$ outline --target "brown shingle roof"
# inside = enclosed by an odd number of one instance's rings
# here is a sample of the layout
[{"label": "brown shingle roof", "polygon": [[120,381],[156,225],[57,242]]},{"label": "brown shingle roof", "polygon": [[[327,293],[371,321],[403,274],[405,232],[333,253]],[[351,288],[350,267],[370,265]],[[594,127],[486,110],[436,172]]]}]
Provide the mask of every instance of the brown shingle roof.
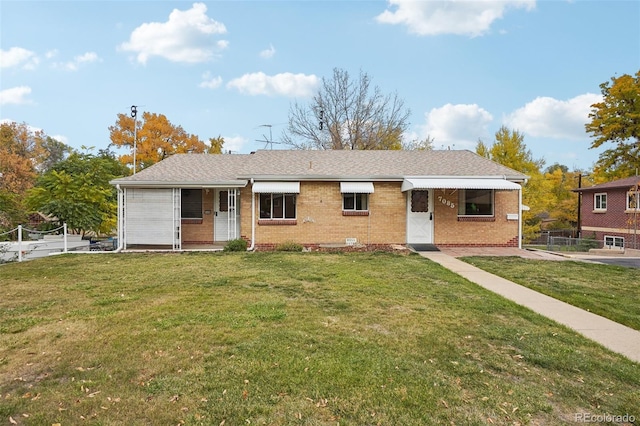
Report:
[{"label": "brown shingle roof", "polygon": [[131,176],[114,180],[113,184],[170,183],[179,183],[204,184],[254,178],[259,179],[299,180],[338,179],[367,180],[395,179],[400,180],[405,177],[473,177],[498,176],[513,180],[524,180],[528,176],[465,150],[404,151],[272,150],[262,150],[252,154],[215,155],[211,154],[177,154]]},{"label": "brown shingle roof", "polygon": [[627,178],[620,179],[592,186],[593,187],[580,188],[573,190],[576,192],[591,192],[603,190],[608,189],[615,189],[622,188],[627,190],[635,185],[640,183],[640,176],[636,176]]}]

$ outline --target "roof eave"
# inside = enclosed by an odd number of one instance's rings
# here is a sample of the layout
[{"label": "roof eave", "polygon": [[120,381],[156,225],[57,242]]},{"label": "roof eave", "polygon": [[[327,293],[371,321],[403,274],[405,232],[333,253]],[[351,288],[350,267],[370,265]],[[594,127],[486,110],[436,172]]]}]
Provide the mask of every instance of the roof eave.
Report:
[{"label": "roof eave", "polygon": [[347,175],[338,175],[334,176],[320,175],[242,175],[238,177],[241,179],[264,181],[398,181],[400,182],[406,179],[418,178],[422,179],[427,178],[448,179],[502,179],[517,182],[526,182],[530,176],[522,175],[467,175],[463,176],[449,175],[363,175],[359,176]]},{"label": "roof eave", "polygon": [[109,182],[112,185],[130,188],[212,188],[222,188],[235,187],[239,188],[244,187],[248,184],[248,180],[237,180],[195,181],[191,182],[179,181],[152,181],[154,180],[142,181],[120,180],[116,179]]}]

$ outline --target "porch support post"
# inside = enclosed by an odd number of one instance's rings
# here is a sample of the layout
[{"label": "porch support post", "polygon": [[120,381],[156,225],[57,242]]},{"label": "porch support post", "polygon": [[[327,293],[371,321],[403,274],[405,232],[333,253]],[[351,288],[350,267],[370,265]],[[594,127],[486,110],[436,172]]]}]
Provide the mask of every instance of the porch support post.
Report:
[{"label": "porch support post", "polygon": [[22,225],[18,225],[18,262],[21,262],[22,260]]},{"label": "porch support post", "polygon": [[[246,249],[249,251],[253,250],[255,247],[255,224],[256,226],[255,203],[256,195],[253,191],[253,187],[251,193],[251,245]],[[252,177],[251,182],[251,186],[252,184],[252,187],[254,182]]]},{"label": "porch support post", "polygon": [[117,200],[118,204],[117,223],[118,247],[126,250],[125,225],[125,200],[126,188],[122,188],[117,184],[117,193],[118,197]]},{"label": "porch support post", "polygon": [[68,251],[68,247],[67,230],[67,225],[66,221],[63,225],[63,253],[67,253]]}]

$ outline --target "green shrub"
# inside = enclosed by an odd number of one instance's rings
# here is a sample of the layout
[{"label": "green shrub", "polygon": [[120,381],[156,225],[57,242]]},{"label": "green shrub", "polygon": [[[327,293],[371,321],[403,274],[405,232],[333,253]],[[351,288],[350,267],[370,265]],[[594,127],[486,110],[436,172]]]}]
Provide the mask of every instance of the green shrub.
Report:
[{"label": "green shrub", "polygon": [[243,239],[236,239],[228,241],[228,242],[223,249],[223,251],[228,252],[233,252],[246,251],[247,249],[247,243],[248,242]]},{"label": "green shrub", "polygon": [[300,244],[290,241],[289,242],[285,242],[278,244],[275,248],[276,251],[291,252],[299,252],[303,250],[303,246]]},{"label": "green shrub", "polygon": [[583,251],[588,251],[593,248],[597,248],[599,247],[599,243],[595,238],[585,238],[581,239],[579,245],[578,250]]}]

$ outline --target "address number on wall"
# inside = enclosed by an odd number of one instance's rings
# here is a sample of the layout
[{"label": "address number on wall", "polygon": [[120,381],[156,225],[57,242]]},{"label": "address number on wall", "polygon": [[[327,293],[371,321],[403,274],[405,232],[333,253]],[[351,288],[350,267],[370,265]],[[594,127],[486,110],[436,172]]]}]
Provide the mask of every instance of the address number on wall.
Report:
[{"label": "address number on wall", "polygon": [[456,207],[454,202],[451,201],[447,199],[441,195],[439,195],[438,198],[439,201],[443,204],[453,209]]}]

